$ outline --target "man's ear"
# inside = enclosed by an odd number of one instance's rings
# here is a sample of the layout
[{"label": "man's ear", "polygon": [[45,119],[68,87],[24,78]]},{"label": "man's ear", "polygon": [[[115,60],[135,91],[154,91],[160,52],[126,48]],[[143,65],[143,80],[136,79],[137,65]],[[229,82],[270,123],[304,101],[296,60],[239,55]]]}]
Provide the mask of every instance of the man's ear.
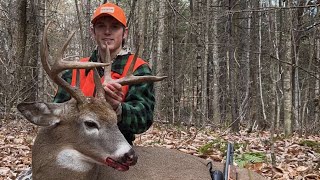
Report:
[{"label": "man's ear", "polygon": [[35,102],[31,103],[22,103],[18,104],[17,108],[27,120],[36,125],[43,126],[50,126],[58,124],[60,121],[60,114],[63,113],[64,103],[42,103]]},{"label": "man's ear", "polygon": [[94,26],[91,26],[90,29],[91,35],[94,36],[95,35],[95,31]]},{"label": "man's ear", "polygon": [[128,35],[128,27],[126,27],[124,28],[123,39],[127,39]]}]

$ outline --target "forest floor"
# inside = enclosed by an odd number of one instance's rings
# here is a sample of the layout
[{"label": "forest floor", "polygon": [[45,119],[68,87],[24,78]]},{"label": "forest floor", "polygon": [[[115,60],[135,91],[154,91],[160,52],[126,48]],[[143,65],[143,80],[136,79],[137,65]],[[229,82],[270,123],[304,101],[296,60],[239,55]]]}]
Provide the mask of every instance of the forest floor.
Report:
[{"label": "forest floor", "polygon": [[[226,142],[231,142],[235,144],[235,161],[236,165],[250,169],[270,179],[320,179],[320,136],[299,137],[295,135],[291,138],[285,138],[278,136],[273,144],[274,145],[273,152],[271,149],[270,132],[265,131],[261,132],[247,133],[243,131],[237,134],[228,133],[228,131],[217,130],[211,127],[207,127],[200,130],[193,127],[187,129],[186,127],[176,127],[155,123],[147,132],[137,136],[135,144],[142,146],[161,146],[167,148],[180,150],[182,152],[219,162],[224,162],[226,147]],[[0,119],[0,178],[5,180],[14,179],[22,171],[31,166],[31,148],[37,131],[37,127],[18,117],[12,117],[5,120]],[[271,158],[271,154],[274,154],[275,160],[275,164],[272,168]]]}]

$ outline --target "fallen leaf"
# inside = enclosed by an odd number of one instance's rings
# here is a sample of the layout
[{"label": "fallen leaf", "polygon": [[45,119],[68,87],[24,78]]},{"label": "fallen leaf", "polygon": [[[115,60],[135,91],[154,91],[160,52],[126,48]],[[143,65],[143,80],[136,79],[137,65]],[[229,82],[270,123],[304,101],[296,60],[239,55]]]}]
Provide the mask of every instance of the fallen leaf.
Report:
[{"label": "fallen leaf", "polygon": [[309,169],[307,168],[309,167],[302,166],[300,166],[295,169],[299,172],[303,172]]}]

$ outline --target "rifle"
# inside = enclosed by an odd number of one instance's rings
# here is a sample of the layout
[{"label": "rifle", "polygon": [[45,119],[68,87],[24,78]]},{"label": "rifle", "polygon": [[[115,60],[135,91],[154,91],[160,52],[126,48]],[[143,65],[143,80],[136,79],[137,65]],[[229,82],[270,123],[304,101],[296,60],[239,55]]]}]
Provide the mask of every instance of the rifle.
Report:
[{"label": "rifle", "polygon": [[[212,171],[212,163],[210,163],[210,172],[212,180],[230,180],[232,178],[232,180],[238,180],[237,175],[237,174],[233,172],[234,170],[234,168],[232,168],[233,161],[234,149],[233,144],[228,142],[227,151],[226,161],[224,171],[224,173],[218,170]],[[235,174],[235,177],[232,177],[231,178],[231,174]]]}]

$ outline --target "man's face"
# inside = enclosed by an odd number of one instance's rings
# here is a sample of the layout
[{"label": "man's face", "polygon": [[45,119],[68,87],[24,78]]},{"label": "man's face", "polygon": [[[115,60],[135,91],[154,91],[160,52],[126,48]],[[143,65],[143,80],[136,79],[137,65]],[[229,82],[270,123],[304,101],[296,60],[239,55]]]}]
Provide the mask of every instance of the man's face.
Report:
[{"label": "man's face", "polygon": [[97,43],[100,48],[104,49],[105,45],[106,44],[107,44],[111,54],[112,53],[116,52],[117,53],[121,50],[123,38],[127,38],[127,29],[118,21],[114,18],[110,16],[105,16],[100,18],[95,22],[93,29],[92,28],[93,35]]}]

